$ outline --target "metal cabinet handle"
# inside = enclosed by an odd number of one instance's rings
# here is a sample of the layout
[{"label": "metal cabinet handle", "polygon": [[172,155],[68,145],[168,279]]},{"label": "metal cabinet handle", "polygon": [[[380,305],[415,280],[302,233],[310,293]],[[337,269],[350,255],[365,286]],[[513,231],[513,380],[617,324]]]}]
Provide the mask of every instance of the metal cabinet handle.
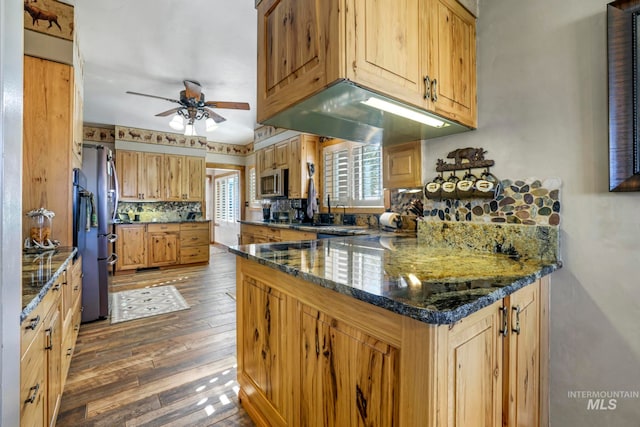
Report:
[{"label": "metal cabinet handle", "polygon": [[51,328],[47,328],[45,332],[46,332],[47,344],[45,347],[45,350],[52,350],[53,348],[53,338],[52,340],[53,329]]},{"label": "metal cabinet handle", "polygon": [[71,356],[72,354],[72,348],[68,348],[66,354],[66,356]]},{"label": "metal cabinet handle", "polygon": [[437,79],[433,79],[432,82],[432,91],[431,89],[432,96],[432,100],[433,102],[437,102],[438,98],[437,93]]},{"label": "metal cabinet handle", "polygon": [[424,80],[425,90],[424,99],[427,100],[430,98],[431,98],[431,80],[428,75],[424,77],[423,82]]},{"label": "metal cabinet handle", "polygon": [[35,318],[31,319],[29,325],[28,325],[24,328],[27,329],[35,330],[39,323],[41,319],[39,315],[38,314]]},{"label": "metal cabinet handle", "polygon": [[113,243],[117,241],[118,237],[118,235],[114,233],[111,233],[106,236],[106,237],[109,243]]},{"label": "metal cabinet handle", "polygon": [[503,305],[500,309],[502,317],[502,329],[499,330],[499,333],[504,337],[506,337],[508,333],[507,312],[507,308]]},{"label": "metal cabinet handle", "polygon": [[25,400],[25,403],[31,404],[35,402],[37,395],[39,391],[40,385],[38,382],[36,385],[31,387],[30,390],[31,395]]},{"label": "metal cabinet handle", "polygon": [[512,332],[513,332],[519,335],[520,333],[520,316],[521,310],[520,306],[515,306],[517,307],[512,307],[512,310],[515,311],[516,317],[515,323],[515,327],[512,328]]},{"label": "metal cabinet handle", "polygon": [[58,284],[54,285],[52,289],[52,290],[57,291],[59,291],[61,286],[60,286],[59,282]]},{"label": "metal cabinet handle", "polygon": [[113,252],[107,260],[107,264],[111,266],[113,266],[118,260],[118,255],[114,253]]}]

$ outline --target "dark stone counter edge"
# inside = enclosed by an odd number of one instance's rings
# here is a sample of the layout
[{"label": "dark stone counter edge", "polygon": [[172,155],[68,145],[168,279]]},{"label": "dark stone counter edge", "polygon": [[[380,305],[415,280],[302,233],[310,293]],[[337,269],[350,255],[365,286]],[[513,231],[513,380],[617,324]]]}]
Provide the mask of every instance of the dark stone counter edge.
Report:
[{"label": "dark stone counter edge", "polygon": [[557,270],[563,265],[560,261],[542,266],[539,270],[532,274],[515,278],[510,284],[496,289],[487,295],[480,296],[471,303],[464,304],[452,310],[441,311],[418,307],[383,296],[377,295],[326,279],[319,278],[311,274],[286,266],[254,256],[234,248],[229,248],[229,252],[290,275],[340,293],[388,310],[401,315],[406,316],[425,323],[438,325],[454,323],[487,306],[502,299],[520,289]]},{"label": "dark stone counter edge", "polygon": [[288,229],[299,231],[312,232],[322,234],[326,234],[340,236],[352,236],[367,235],[377,233],[378,229],[358,228],[346,228],[347,226],[341,226],[340,224],[324,226],[318,226],[306,225],[302,223],[270,223],[266,222],[241,220],[240,223],[243,224],[270,227]]},{"label": "dark stone counter edge", "polygon": [[123,221],[111,222],[112,225],[124,225],[145,224],[158,224],[181,223],[200,223],[209,222],[212,220],[206,219],[199,219],[195,220],[169,220],[147,221]]},{"label": "dark stone counter edge", "polygon": [[20,323],[22,323],[28,316],[37,306],[42,300],[63,271],[68,267],[69,263],[77,252],[77,248],[73,248],[73,249],[67,258],[60,266],[57,271],[53,274],[46,284],[42,287],[38,294],[28,303],[22,311],[20,315]]}]

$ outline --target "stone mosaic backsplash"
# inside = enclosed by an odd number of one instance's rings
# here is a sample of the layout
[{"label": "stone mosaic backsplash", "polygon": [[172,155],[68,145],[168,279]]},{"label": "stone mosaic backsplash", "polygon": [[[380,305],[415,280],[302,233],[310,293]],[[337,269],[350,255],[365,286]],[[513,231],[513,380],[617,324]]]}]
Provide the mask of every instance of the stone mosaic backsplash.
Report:
[{"label": "stone mosaic backsplash", "polygon": [[196,218],[201,218],[202,214],[202,206],[200,202],[120,202],[116,213],[128,215],[130,220],[138,213],[141,222],[161,221],[184,220],[190,212],[196,212]]},{"label": "stone mosaic backsplash", "polygon": [[431,248],[452,250],[456,249],[476,251],[491,253],[504,253],[516,259],[537,259],[543,261],[555,262],[559,260],[559,227],[544,225],[533,226],[472,222],[431,221],[424,219],[418,222],[418,239],[426,244]]},{"label": "stone mosaic backsplash", "polygon": [[418,198],[424,202],[424,220],[443,221],[480,222],[531,225],[541,225],[558,226],[561,221],[560,180],[555,178],[542,181],[538,179],[533,178],[525,180],[514,180],[507,179],[500,181],[503,189],[500,195],[493,199],[468,199],[464,200],[450,199],[438,201],[424,198],[422,191],[418,193],[400,193],[396,192],[391,195],[391,210],[395,212],[404,213],[412,200]]}]

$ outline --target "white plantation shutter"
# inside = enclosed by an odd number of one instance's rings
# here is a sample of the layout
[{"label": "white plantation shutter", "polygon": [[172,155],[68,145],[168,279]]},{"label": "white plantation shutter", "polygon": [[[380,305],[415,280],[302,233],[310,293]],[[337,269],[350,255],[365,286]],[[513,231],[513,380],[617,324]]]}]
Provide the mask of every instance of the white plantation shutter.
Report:
[{"label": "white plantation shutter", "polygon": [[324,162],[324,192],[326,201],[326,194],[330,195],[332,205],[342,204],[348,207],[378,207],[383,206],[382,177],[382,165],[381,146],[377,144],[360,144],[352,142],[346,142],[327,147],[323,150]]},{"label": "white plantation shutter", "polygon": [[238,175],[234,175],[215,179],[215,189],[216,193],[215,200],[215,220],[220,221],[235,222],[239,217],[239,208]]},{"label": "white plantation shutter", "polygon": [[256,169],[257,168],[253,167],[249,169],[249,198],[250,206],[255,208],[256,207],[260,207],[260,201],[257,197],[256,174]]}]

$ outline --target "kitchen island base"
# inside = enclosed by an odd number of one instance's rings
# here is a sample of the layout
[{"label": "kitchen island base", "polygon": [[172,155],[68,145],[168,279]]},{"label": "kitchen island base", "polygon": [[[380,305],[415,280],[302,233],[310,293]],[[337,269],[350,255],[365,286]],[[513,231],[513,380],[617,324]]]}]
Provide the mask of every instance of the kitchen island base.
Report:
[{"label": "kitchen island base", "polygon": [[458,426],[547,425],[545,403],[548,395],[546,382],[548,282],[548,275],[452,324],[428,324],[353,298],[248,259],[237,257],[237,328],[239,399],[256,424],[267,426]]}]

